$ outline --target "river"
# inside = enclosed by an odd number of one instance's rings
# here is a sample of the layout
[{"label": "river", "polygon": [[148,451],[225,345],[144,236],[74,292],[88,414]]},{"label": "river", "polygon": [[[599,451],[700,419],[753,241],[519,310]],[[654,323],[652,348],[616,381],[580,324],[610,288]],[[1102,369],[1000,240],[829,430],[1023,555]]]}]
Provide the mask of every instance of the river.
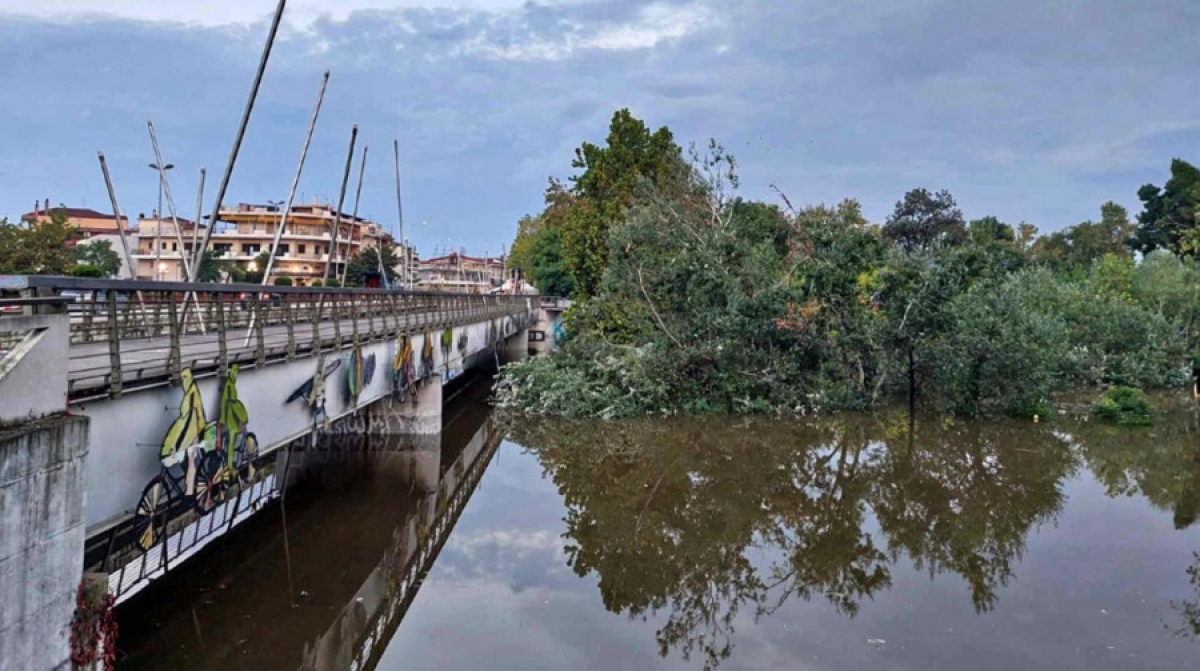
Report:
[{"label": "river", "polygon": [[539,669],[1197,669],[1200,665],[1200,427],[1192,403],[1163,399],[1164,413],[1151,429],[1125,430],[1063,416],[1047,422],[969,422],[883,413],[804,420],[718,418],[599,422],[500,419],[486,407],[487,385],[476,383],[449,404],[440,447],[401,454],[336,444],[312,456],[283,503],[277,502],[118,609],[120,669],[476,669],[488,671]]}]

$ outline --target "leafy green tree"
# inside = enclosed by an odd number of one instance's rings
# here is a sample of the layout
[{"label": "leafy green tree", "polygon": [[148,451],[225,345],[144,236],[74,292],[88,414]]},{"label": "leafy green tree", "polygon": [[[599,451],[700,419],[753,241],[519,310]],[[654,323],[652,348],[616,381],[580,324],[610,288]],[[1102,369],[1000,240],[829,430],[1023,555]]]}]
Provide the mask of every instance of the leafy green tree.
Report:
[{"label": "leafy green tree", "polygon": [[75,277],[84,277],[101,278],[105,277],[104,271],[100,268],[93,265],[81,263],[72,268],[70,274]]},{"label": "leafy green tree", "polygon": [[73,249],[77,263],[90,265],[98,269],[101,273],[100,277],[115,277],[119,272],[122,264],[119,254],[113,249],[110,240],[97,240],[90,242],[77,244]]},{"label": "leafy green tree", "polygon": [[219,258],[214,250],[205,250],[201,260],[197,279],[201,282],[221,282],[223,272],[228,273],[234,281],[243,281],[244,273],[234,264]]},{"label": "leafy green tree", "polygon": [[919,188],[908,192],[901,201],[896,204],[894,211],[883,227],[883,235],[905,250],[930,249],[935,247],[960,245],[967,240],[968,234],[962,213],[951,194],[945,190],[935,193]]},{"label": "leafy green tree", "polygon": [[78,234],[77,229],[70,225],[65,214],[60,210],[51,210],[49,219],[36,222],[27,227],[12,224],[5,220],[0,220],[0,273],[11,274],[69,275],[72,268],[76,265],[74,253],[69,244]]},{"label": "leafy green tree", "polygon": [[547,229],[537,237],[531,250],[531,271],[527,274],[530,280],[544,295],[557,296],[571,296],[574,292],[574,282],[570,274],[564,269],[561,236],[560,229]]},{"label": "leafy green tree", "polygon": [[1015,243],[1016,235],[1012,227],[993,216],[988,216],[983,218],[971,221],[968,225],[968,229],[971,240],[976,244],[1011,243]]},{"label": "leafy green tree", "polygon": [[582,296],[595,295],[608,262],[607,232],[623,221],[627,210],[634,202],[636,188],[642,179],[656,185],[675,176],[681,161],[681,151],[669,130],[665,126],[653,132],[625,108],[614,113],[605,147],[585,142],[576,152],[572,167],[583,172],[571,178],[576,201],[565,216],[562,228],[562,246],[565,265],[574,280],[576,291]]},{"label": "leafy green tree", "polygon": [[1171,164],[1171,176],[1162,188],[1149,183],[1139,189],[1138,196],[1143,204],[1143,210],[1138,216],[1138,227],[1129,243],[1132,248],[1145,254],[1157,249],[1165,249],[1181,256],[1187,255],[1195,256],[1200,248],[1200,234],[1197,229],[1200,222],[1197,218],[1200,214],[1200,169],[1183,160],[1174,159]]},{"label": "leafy green tree", "polygon": [[1134,232],[1134,226],[1130,223],[1126,209],[1111,201],[1101,206],[1101,220],[1097,222],[1087,221],[1038,239],[1033,245],[1032,253],[1036,261],[1057,271],[1068,273],[1082,277],[1092,265],[1106,255],[1132,256],[1127,244]]},{"label": "leafy green tree", "polygon": [[[371,275],[378,275],[380,270],[379,253],[377,248],[372,247],[363,250],[349,260],[345,275],[346,286],[363,286],[366,282],[366,278]],[[398,275],[396,268],[399,264],[399,260],[392,247],[384,247],[383,252],[383,267],[389,285],[395,285]]]}]

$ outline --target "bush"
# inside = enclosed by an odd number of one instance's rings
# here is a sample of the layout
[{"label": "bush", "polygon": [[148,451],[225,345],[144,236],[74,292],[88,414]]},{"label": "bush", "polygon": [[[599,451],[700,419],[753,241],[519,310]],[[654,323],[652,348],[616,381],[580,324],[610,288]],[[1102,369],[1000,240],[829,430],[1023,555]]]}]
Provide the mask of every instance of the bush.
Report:
[{"label": "bush", "polygon": [[104,271],[100,268],[94,265],[88,264],[79,264],[71,269],[71,276],[78,277],[84,277],[101,278],[105,277]]},{"label": "bush", "polygon": [[1117,386],[1106,391],[1092,408],[1092,415],[1100,419],[1124,426],[1147,426],[1153,423],[1152,416],[1152,409],[1144,394],[1140,389],[1122,386]]},{"label": "bush", "polygon": [[291,277],[282,276],[284,277],[277,277],[274,282],[274,286],[293,286],[294,283]]}]

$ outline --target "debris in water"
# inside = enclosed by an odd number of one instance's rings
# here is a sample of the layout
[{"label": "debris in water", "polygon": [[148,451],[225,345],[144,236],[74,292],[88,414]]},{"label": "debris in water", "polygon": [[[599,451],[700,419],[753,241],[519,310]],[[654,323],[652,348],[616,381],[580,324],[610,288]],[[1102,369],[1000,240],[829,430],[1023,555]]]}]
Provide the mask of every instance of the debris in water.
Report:
[{"label": "debris in water", "polygon": [[867,641],[869,645],[876,649],[883,649],[886,645],[887,641],[885,639],[873,638],[869,638]]}]

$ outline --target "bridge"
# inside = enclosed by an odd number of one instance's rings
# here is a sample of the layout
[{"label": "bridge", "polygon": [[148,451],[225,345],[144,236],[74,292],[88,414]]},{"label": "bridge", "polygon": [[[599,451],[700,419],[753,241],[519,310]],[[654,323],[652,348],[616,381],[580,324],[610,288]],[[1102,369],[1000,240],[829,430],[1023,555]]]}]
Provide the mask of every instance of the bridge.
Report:
[{"label": "bridge", "polygon": [[526,354],[529,329],[540,309],[538,299],[522,296],[444,294],[372,289],[307,288],[6,276],[0,282],[0,406],[0,618],[0,660],[15,667],[50,668],[66,658],[78,587],[84,584],[87,601],[102,609],[127,599],[282,494],[301,462],[291,452],[332,436],[371,436],[376,449],[412,451],[439,441],[443,384],[469,369]]}]

